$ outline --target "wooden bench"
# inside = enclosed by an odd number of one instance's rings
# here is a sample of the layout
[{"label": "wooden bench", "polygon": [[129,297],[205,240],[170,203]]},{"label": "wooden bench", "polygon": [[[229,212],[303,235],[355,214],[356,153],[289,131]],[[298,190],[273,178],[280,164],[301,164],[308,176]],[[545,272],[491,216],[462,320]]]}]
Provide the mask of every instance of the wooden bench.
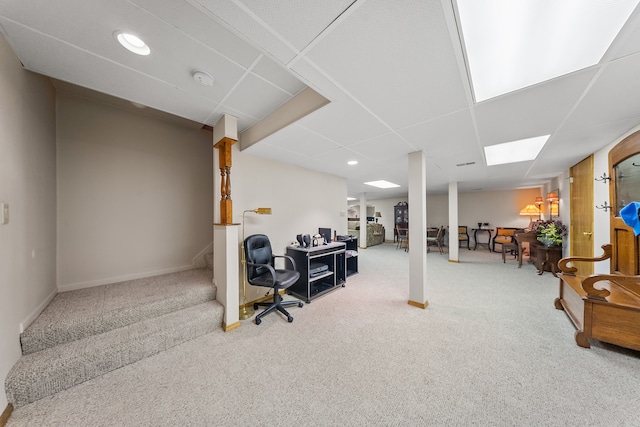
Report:
[{"label": "wooden bench", "polygon": [[618,274],[598,274],[587,276],[581,276],[575,275],[576,269],[568,264],[579,261],[595,262],[611,259],[613,251],[611,244],[601,246],[604,252],[600,258],[572,257],[563,258],[558,262],[560,282],[559,297],[555,299],[554,305],[557,309],[564,310],[577,329],[575,336],[576,342],[580,347],[590,348],[589,339],[593,338],[604,342],[640,351],[640,276],[633,276]]}]

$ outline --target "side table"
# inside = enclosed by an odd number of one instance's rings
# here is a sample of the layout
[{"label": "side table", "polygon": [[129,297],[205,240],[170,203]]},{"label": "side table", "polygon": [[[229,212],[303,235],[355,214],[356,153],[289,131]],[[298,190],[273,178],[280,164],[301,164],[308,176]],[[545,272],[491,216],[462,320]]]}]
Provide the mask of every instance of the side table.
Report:
[{"label": "side table", "polygon": [[537,245],[533,248],[535,248],[537,256],[537,263],[538,275],[542,275],[544,271],[550,271],[554,277],[557,277],[557,265],[558,261],[562,258],[562,246],[552,246],[548,247],[543,245]]},{"label": "side table", "polygon": [[[476,250],[477,246],[480,245],[486,245],[487,249],[491,252],[491,248],[490,245],[493,229],[479,228],[475,228],[471,230],[475,231],[474,232],[474,241],[475,239],[474,248],[472,249]],[[488,239],[486,243],[482,242],[478,242],[478,234],[483,232],[486,232],[488,235]]]}]

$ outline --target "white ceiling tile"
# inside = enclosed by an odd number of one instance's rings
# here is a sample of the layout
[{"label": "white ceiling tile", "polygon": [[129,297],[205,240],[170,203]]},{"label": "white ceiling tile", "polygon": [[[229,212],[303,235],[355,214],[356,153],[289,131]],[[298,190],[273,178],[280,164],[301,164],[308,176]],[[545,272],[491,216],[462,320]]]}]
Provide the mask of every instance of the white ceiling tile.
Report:
[{"label": "white ceiling tile", "polygon": [[247,40],[251,40],[254,45],[258,47],[264,52],[272,56],[283,64],[287,64],[294,57],[296,53],[294,48],[252,17],[247,11],[241,8],[235,3],[231,1],[207,0],[189,0],[193,5],[198,5],[208,12],[216,16],[223,22],[230,27],[239,35]]},{"label": "white ceiling tile", "polygon": [[281,0],[274,2],[267,2],[259,0],[241,0],[242,4],[246,7],[268,26],[290,43],[299,51],[303,49],[315,38],[351,4],[354,0],[336,0],[329,2],[325,0]]},{"label": "white ceiling tile", "polygon": [[465,109],[454,113],[446,115],[412,126],[397,131],[405,140],[417,149],[424,151],[427,156],[435,156],[442,153],[448,153],[455,147],[455,151],[465,151],[471,154],[479,152],[480,147],[476,134],[471,114],[469,109]]},{"label": "white ceiling tile", "polygon": [[381,134],[389,130],[383,125],[373,116],[346,97],[341,99],[335,99],[329,104],[317,110],[301,119],[297,123],[314,131],[324,135],[328,138],[342,145],[348,145]]},{"label": "white ceiling tile", "polygon": [[385,0],[370,0],[361,6],[355,14],[349,16],[309,52],[309,58],[342,86],[349,88],[350,94],[367,106],[393,128],[401,128],[466,107],[467,102],[440,2],[418,0],[404,1],[401,8],[396,3]]},{"label": "white ceiling tile", "polygon": [[361,142],[349,145],[349,148],[370,158],[379,161],[390,160],[398,158],[406,158],[407,154],[416,150],[401,139],[400,137],[393,133],[387,133]]},{"label": "white ceiling tile", "polygon": [[335,149],[339,147],[337,144],[323,137],[304,128],[293,124],[263,139],[258,144],[263,142],[286,150],[295,151],[306,156],[313,158],[319,155]]},{"label": "white ceiling tile", "polygon": [[[131,1],[159,19],[173,26],[203,45],[245,68],[249,67],[258,56],[259,51],[245,42],[221,24],[211,15],[204,14],[201,9],[194,7],[188,2],[184,0],[131,0]],[[217,70],[211,70],[214,74]]]},{"label": "white ceiling tile", "polygon": [[552,80],[543,85],[536,85],[477,104],[473,107],[478,125],[478,132],[482,146],[485,146],[553,133],[560,125],[566,116],[576,104],[596,73],[597,68],[591,68]]},{"label": "white ceiling tile", "polygon": [[563,129],[569,130],[580,127],[619,121],[640,115],[640,97],[629,95],[640,93],[640,54],[636,54],[613,61],[606,65],[599,77],[567,120]]},{"label": "white ceiling tile", "polygon": [[238,86],[233,90],[225,101],[224,104],[253,117],[260,119],[266,116],[265,112],[270,113],[292,97],[279,89],[267,83],[261,79],[249,73],[243,80],[242,84]]},{"label": "white ceiling tile", "polygon": [[265,79],[289,94],[294,95],[308,87],[289,71],[284,68],[264,55],[252,70],[252,72]]},{"label": "white ceiling tile", "polygon": [[[196,97],[174,86],[158,80],[150,79],[143,74],[101,58],[97,58],[89,53],[9,22],[0,18],[0,24],[5,28],[9,28],[11,33],[16,36],[14,43],[27,59],[25,65],[28,69],[68,82],[121,98],[126,99],[202,123],[215,108],[217,104],[203,97]],[[56,52],[64,61],[48,61],[51,52]],[[95,79],[94,76],[104,76],[100,79]],[[74,64],[82,64],[81,68]]]}]

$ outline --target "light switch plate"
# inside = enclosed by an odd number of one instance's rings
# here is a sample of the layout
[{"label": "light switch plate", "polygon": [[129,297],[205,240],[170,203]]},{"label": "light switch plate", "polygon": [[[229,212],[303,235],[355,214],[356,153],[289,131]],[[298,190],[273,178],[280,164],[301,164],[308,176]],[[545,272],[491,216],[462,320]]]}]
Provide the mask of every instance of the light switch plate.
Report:
[{"label": "light switch plate", "polygon": [[9,204],[4,202],[0,202],[0,224],[5,225],[3,224],[8,224],[9,220]]}]

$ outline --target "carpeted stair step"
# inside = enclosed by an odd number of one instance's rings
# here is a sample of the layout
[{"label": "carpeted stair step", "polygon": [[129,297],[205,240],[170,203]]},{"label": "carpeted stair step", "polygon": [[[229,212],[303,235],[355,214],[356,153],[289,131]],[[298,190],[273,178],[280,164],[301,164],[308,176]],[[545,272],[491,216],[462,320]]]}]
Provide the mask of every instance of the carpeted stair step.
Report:
[{"label": "carpeted stair step", "polygon": [[23,354],[26,355],[59,345],[118,328],[208,301],[216,300],[216,289],[212,282],[212,271],[202,268],[175,273],[60,293],[56,296],[40,315],[20,336]]},{"label": "carpeted stair step", "polygon": [[5,384],[7,399],[16,408],[38,400],[147,357],[207,333],[215,332],[224,333],[220,326],[223,319],[223,307],[218,301],[210,301],[93,336],[71,342],[24,356],[14,366],[6,377]]}]

